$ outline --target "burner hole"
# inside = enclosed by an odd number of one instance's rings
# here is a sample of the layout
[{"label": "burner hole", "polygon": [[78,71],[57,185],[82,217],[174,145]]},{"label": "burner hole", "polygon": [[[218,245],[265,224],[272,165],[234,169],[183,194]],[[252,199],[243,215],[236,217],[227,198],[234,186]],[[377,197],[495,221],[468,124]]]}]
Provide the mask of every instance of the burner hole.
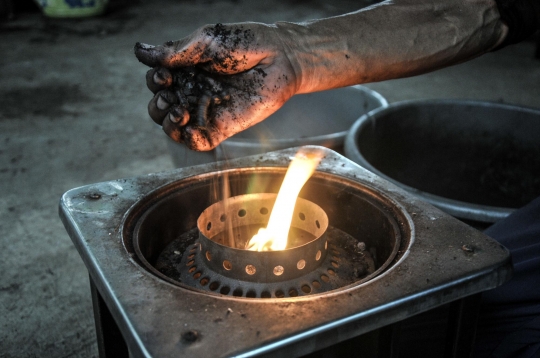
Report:
[{"label": "burner hole", "polygon": [[236,297],[241,297],[243,294],[243,290],[240,288],[238,288],[233,291],[232,295]]},{"label": "burner hole", "polygon": [[188,259],[192,259],[195,255],[195,253],[191,254],[188,256]]},{"label": "burner hole", "polygon": [[195,247],[189,250],[191,251],[188,252],[192,253],[196,252],[197,248],[198,247]]},{"label": "burner hole", "polygon": [[266,291],[263,291],[261,294],[261,298],[271,298],[271,296],[270,292]]},{"label": "burner hole", "polygon": [[203,286],[206,286],[210,280],[209,279],[208,277],[205,277],[200,280],[200,284]]},{"label": "burner hole", "polygon": [[275,292],[275,296],[278,298],[284,298],[285,296],[284,292],[282,290],[278,290]]},{"label": "burner hole", "polygon": [[341,255],[340,254],[338,250],[334,249],[332,249],[332,253],[337,256]]},{"label": "burner hole", "polygon": [[225,214],[222,214],[220,217],[220,221],[222,222],[226,222],[225,221],[227,217]]},{"label": "burner hole", "polygon": [[335,261],[331,261],[332,266],[336,268],[340,267],[339,266],[339,264]]},{"label": "burner hole", "polygon": [[340,261],[340,258],[336,256],[332,256],[332,259],[336,261]]},{"label": "burner hole", "polygon": [[247,265],[245,268],[245,270],[248,275],[252,275],[256,273],[256,269],[255,266],[251,265]]},{"label": "burner hole", "polygon": [[321,258],[322,253],[321,252],[319,249],[316,254],[316,261],[320,260]]},{"label": "burner hole", "polygon": [[267,215],[269,211],[268,210],[266,207],[264,207],[260,209],[260,214],[265,215]]},{"label": "burner hole", "polygon": [[256,298],[257,296],[256,297],[256,292],[254,290],[250,290],[246,293],[246,297],[251,298]]},{"label": "burner hole", "polygon": [[238,216],[240,217],[244,217],[247,213],[245,209],[242,209],[238,211]]},{"label": "burner hole", "polygon": [[190,266],[194,264],[194,260],[191,260],[187,262],[186,266]]},{"label": "burner hole", "polygon": [[328,241],[325,241],[325,250],[329,249],[328,248]]},{"label": "burner hole", "polygon": [[292,297],[296,297],[298,296],[298,292],[295,288],[291,288],[289,291],[289,296]]},{"label": "burner hole", "polygon": [[336,274],[334,270],[330,268],[326,271],[331,275],[335,275]]},{"label": "burner hole", "polygon": [[320,224],[318,220],[316,220],[315,223],[318,229],[319,227],[320,229]]},{"label": "burner hole", "polygon": [[317,289],[321,288],[321,285],[319,281],[315,280],[312,283],[313,287]]},{"label": "burner hole", "polygon": [[220,293],[224,295],[225,295],[229,294],[230,290],[231,289],[227,286],[225,286],[221,288]]},{"label": "burner hole", "polygon": [[220,285],[220,282],[216,281],[212,281],[214,282],[210,283],[209,288],[212,291],[214,291],[218,289]]},{"label": "burner hole", "polygon": [[305,219],[305,214],[303,213],[299,213],[299,217],[303,222]]},{"label": "burner hole", "polygon": [[193,267],[189,268],[188,272],[191,273],[192,273],[198,268],[195,266],[191,266]]},{"label": "burner hole", "polygon": [[229,270],[233,269],[232,268],[232,265],[230,261],[226,260],[225,261],[224,259],[223,264],[224,269]]},{"label": "burner hole", "polygon": [[300,270],[304,268],[305,268],[306,262],[304,259],[300,259],[302,260],[299,260],[297,264],[297,268]]},{"label": "burner hole", "polygon": [[211,229],[212,225],[212,223],[210,222],[208,222],[206,229],[208,231]]},{"label": "burner hole", "polygon": [[200,272],[196,272],[193,276],[196,280],[197,279],[202,275],[202,272],[198,271]]},{"label": "burner hole", "polygon": [[273,273],[277,276],[279,276],[283,274],[284,270],[283,266],[279,265],[275,267],[274,266]]},{"label": "burner hole", "polygon": [[330,279],[329,278],[327,275],[322,274],[321,276],[321,280],[325,282],[329,282]]},{"label": "burner hole", "polygon": [[212,254],[208,251],[207,250],[205,255],[207,260],[210,261],[212,260]]},{"label": "burner hole", "polygon": [[302,285],[301,288],[302,291],[307,294],[311,293],[311,287],[308,285]]}]

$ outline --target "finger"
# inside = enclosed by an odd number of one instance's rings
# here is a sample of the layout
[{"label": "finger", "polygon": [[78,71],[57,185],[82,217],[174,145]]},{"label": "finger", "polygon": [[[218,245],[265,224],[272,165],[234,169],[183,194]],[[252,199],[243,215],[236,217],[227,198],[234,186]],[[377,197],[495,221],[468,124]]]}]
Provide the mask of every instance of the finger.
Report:
[{"label": "finger", "polygon": [[195,126],[188,126],[183,128],[182,139],[183,141],[189,149],[199,151],[206,151],[214,149],[217,145],[227,138],[227,137],[222,134],[214,128]]},{"label": "finger", "polygon": [[171,109],[168,114],[168,120],[178,126],[184,126],[188,124],[190,117],[188,110],[184,108],[180,105],[174,105]]},{"label": "finger", "polygon": [[177,124],[172,122],[168,120],[164,120],[163,123],[162,128],[165,133],[172,139],[176,142],[181,143],[183,142],[182,127],[178,126]]},{"label": "finger", "polygon": [[160,52],[160,48],[152,45],[137,42],[134,47],[134,53],[138,60],[144,64],[150,67],[155,67],[160,65],[160,60],[162,56]]},{"label": "finger", "polygon": [[151,67],[161,66],[171,68],[175,68],[196,65],[199,61],[201,56],[205,50],[209,40],[203,36],[198,35],[198,33],[195,33],[190,36],[177,41],[170,41],[161,46],[156,46],[140,43],[135,43],[134,52],[139,61]]},{"label": "finger", "polygon": [[148,112],[150,116],[157,124],[162,125],[164,118],[167,116],[172,105],[177,103],[177,98],[171,91],[163,90],[156,93],[148,105]]},{"label": "finger", "polygon": [[251,117],[249,113],[245,113],[245,118],[228,110],[222,107],[215,110],[213,118],[203,117],[203,111],[204,115],[208,115],[208,110],[203,108],[208,104],[204,103],[200,103],[199,109],[196,117],[190,124],[183,128],[182,133],[182,137],[183,141],[190,149],[198,151],[207,151],[212,149],[231,136],[243,130],[256,123],[257,120]]},{"label": "finger", "polygon": [[173,81],[173,76],[171,72],[167,69],[162,67],[157,67],[151,69],[147,71],[146,76],[146,82],[148,89],[154,93],[167,88],[170,87]]}]

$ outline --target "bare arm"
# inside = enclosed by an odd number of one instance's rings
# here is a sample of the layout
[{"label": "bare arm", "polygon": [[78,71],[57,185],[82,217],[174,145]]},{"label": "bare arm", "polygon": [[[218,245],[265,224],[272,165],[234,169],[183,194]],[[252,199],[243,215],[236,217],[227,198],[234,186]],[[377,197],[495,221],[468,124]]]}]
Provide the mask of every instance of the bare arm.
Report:
[{"label": "bare arm", "polygon": [[341,16],[298,24],[286,23],[276,24],[291,52],[290,57],[298,77],[298,93],[304,93],[356,84],[372,82],[417,75],[462,62],[486,53],[502,41],[507,30],[501,21],[494,0],[471,1],[467,0],[431,1],[398,0],[384,2],[374,6]]},{"label": "bare arm", "polygon": [[[368,8],[340,16],[301,23],[279,22],[273,25],[251,23],[205,26],[184,39],[154,47],[136,45],[135,53],[140,61],[154,68],[148,74],[148,86],[155,94],[149,105],[150,116],[161,125],[170,137],[196,150],[210,150],[227,138],[263,120],[278,109],[293,95],[358,84],[416,75],[469,60],[494,48],[504,39],[507,29],[501,20],[494,0],[396,0],[383,2]],[[179,119],[179,101],[170,93],[179,91],[170,80],[177,68],[196,66],[204,71],[199,77],[222,83],[230,93],[230,101],[214,106],[202,101],[208,107],[204,111],[191,109],[191,114]]]}]

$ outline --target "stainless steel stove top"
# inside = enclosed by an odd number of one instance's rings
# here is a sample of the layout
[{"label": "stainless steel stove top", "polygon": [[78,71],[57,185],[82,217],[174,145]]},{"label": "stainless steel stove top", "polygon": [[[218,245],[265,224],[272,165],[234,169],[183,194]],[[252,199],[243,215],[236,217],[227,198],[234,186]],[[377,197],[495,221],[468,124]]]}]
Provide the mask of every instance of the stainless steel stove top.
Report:
[{"label": "stainless steel stove top", "polygon": [[[403,236],[399,254],[383,273],[369,280],[317,295],[266,299],[209,294],[182,286],[157,275],[143,265],[130,246],[133,217],[140,217],[151,205],[157,205],[171,195],[181,195],[186,186],[195,186],[220,172],[222,164],[214,163],[132,178],[115,180],[77,188],[66,192],[60,201],[60,215],[94,282],[120,329],[133,357],[173,357],[245,356],[272,354],[295,356],[306,354],[398,321],[457,299],[499,286],[510,278],[512,269],[509,252],[495,241],[328,149],[320,148],[325,153],[316,177],[318,181],[356,187],[391,206]],[[250,172],[253,177],[264,171],[284,171],[297,149],[286,150],[239,159],[227,162],[227,170]],[[180,211],[176,215],[186,217],[187,223],[195,222],[200,212]],[[164,204],[163,210],[176,210]]]}]

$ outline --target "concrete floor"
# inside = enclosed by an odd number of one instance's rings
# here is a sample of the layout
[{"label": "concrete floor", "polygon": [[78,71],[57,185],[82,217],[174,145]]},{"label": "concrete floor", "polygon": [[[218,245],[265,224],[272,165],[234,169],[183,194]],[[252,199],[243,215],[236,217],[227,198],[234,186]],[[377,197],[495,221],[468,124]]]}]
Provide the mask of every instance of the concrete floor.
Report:
[{"label": "concrete floor", "polygon": [[[150,97],[144,82],[145,67],[131,54],[134,42],[159,43],[183,37],[199,26],[208,23],[242,21],[273,22],[279,20],[294,21],[333,15],[356,9],[367,2],[339,0],[272,1],[161,1],[131,2],[129,7],[116,6],[116,10],[101,18],[67,21],[46,19],[38,13],[20,13],[14,21],[1,23],[0,34],[0,290],[0,357],[91,357],[97,355],[97,350],[87,272],[57,215],[57,204],[62,193],[77,186],[171,169],[174,165],[167,151],[166,136],[147,117],[146,104]],[[415,78],[368,84],[391,102],[408,99],[437,98],[461,98],[486,100],[540,107],[540,61],[534,59],[534,42],[525,42],[464,64]]]}]

